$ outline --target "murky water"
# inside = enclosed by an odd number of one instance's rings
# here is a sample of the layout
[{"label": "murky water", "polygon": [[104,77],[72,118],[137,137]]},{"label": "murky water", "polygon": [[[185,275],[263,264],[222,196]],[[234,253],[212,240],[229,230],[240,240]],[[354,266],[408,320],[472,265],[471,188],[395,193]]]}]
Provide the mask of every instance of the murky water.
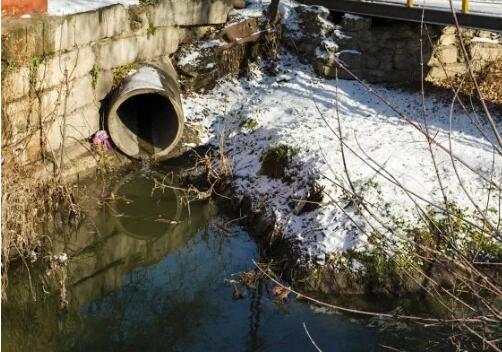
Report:
[{"label": "murky water", "polygon": [[[181,204],[179,194],[173,189],[156,190],[152,194],[153,180],[143,174],[133,173],[121,179],[114,188],[112,197],[102,206],[88,207],[88,217],[76,231],[67,231],[56,239],[53,246],[58,253],[67,253],[70,258],[67,268],[68,306],[64,311],[59,308],[60,296],[55,284],[59,276],[54,272],[48,277],[45,268],[35,266],[30,272],[31,288],[27,270],[21,265],[9,277],[9,300],[2,308],[2,348],[8,351],[316,351],[303,326],[304,322],[313,338],[322,351],[386,351],[385,346],[411,351],[438,351],[438,346],[430,341],[423,330],[395,322],[386,323],[333,313],[291,298],[286,303],[277,301],[270,289],[271,283],[260,282],[256,291],[241,288],[244,298],[233,299],[234,288],[227,281],[234,274],[254,269],[252,259],[258,260],[257,247],[247,233],[223,215],[209,202],[190,203],[190,210]],[[380,307],[384,302],[372,301],[370,307]]]}]

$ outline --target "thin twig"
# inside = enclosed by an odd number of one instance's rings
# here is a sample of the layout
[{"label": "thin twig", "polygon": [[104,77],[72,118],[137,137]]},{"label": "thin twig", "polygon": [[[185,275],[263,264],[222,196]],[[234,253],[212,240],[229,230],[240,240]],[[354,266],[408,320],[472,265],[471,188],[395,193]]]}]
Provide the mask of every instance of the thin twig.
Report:
[{"label": "thin twig", "polygon": [[305,331],[312,344],[318,352],[322,352],[322,351],[311,336],[309,332],[305,323],[304,321],[302,324]]}]

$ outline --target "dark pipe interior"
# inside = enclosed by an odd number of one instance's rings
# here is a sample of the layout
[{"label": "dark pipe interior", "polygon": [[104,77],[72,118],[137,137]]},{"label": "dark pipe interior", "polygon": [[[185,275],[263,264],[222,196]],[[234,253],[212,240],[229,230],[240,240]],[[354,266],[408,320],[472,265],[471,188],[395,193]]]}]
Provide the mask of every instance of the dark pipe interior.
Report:
[{"label": "dark pipe interior", "polygon": [[161,95],[153,93],[134,95],[123,102],[117,110],[117,115],[126,128],[127,128],[138,137],[138,141],[140,154],[150,155],[166,148],[174,141],[179,127],[175,110],[169,99]]}]

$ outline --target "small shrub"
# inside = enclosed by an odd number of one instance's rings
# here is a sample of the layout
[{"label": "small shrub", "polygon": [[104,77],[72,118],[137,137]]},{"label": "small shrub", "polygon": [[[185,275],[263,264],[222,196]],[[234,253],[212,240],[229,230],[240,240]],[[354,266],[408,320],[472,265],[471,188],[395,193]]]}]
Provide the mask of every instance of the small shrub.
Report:
[{"label": "small shrub", "polygon": [[284,144],[280,144],[275,146],[270,147],[264,154],[262,158],[261,170],[260,173],[266,175],[272,178],[282,178],[285,174],[285,170],[289,167],[294,156],[298,154],[299,150],[290,146]]},{"label": "small shrub", "polygon": [[3,178],[1,186],[2,194],[1,222],[2,244],[2,269],[1,273],[2,285],[1,289],[2,301],[6,299],[6,288],[10,261],[20,259],[24,261],[38,257],[42,253],[50,251],[50,245],[45,228],[46,224],[49,224],[57,219],[66,223],[78,224],[81,214],[80,208],[76,202],[76,189],[67,185],[58,177],[46,179],[33,176],[32,169],[19,163],[9,150],[2,150],[4,161],[2,168]]},{"label": "small shrub", "polygon": [[499,262],[502,258],[502,245],[500,242],[493,239],[483,234],[478,231],[471,234],[471,235],[464,247],[464,251],[465,255],[469,258],[474,258],[480,261],[485,261],[483,260]]},{"label": "small shrub", "polygon": [[248,118],[242,122],[240,126],[244,129],[251,131],[256,129],[259,126],[258,121],[252,118]]},{"label": "small shrub", "polygon": [[[457,252],[452,246],[458,246],[460,253],[470,260],[497,260],[502,258],[502,244],[491,236],[468,221],[469,215],[450,202],[448,209],[450,216],[442,213],[436,213],[431,210],[428,211],[427,227],[412,229],[411,232],[418,247],[417,252],[423,255],[427,255],[428,249],[438,250],[444,253],[449,253],[453,254]],[[461,239],[459,245],[457,239]]]},{"label": "small shrub", "polygon": [[314,181],[310,186],[307,196],[306,201],[306,203],[302,210],[302,213],[312,211],[318,208],[323,200],[324,192],[324,186],[321,185]]},{"label": "small shrub", "polygon": [[364,282],[367,288],[371,292],[378,290],[399,286],[399,277],[403,270],[401,266],[405,261],[396,257],[392,259],[387,256],[382,249],[377,248],[373,250],[365,252],[361,252],[350,250],[346,252],[345,256],[349,263],[358,262],[364,267]]}]

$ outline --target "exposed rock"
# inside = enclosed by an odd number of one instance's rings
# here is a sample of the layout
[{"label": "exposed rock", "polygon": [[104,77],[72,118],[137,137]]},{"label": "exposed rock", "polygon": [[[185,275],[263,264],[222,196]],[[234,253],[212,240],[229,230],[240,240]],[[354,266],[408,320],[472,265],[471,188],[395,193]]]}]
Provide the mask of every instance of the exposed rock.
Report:
[{"label": "exposed rock", "polygon": [[238,76],[241,71],[247,67],[249,61],[255,60],[268,50],[266,43],[273,39],[275,34],[263,34],[259,18],[251,18],[226,27],[219,32],[213,33],[212,39],[208,39],[184,46],[179,50],[176,56],[176,63],[180,76],[182,89],[196,91],[212,89],[218,79],[228,74]]},{"label": "exposed rock", "polygon": [[211,42],[205,42],[206,46],[200,45],[189,45],[181,48],[176,56],[177,62],[177,66],[181,79],[182,88],[197,91],[203,88],[208,89],[213,87],[218,77],[218,71],[215,52],[215,47],[222,46],[224,42],[216,41],[213,47]]},{"label": "exposed rock", "polygon": [[[460,33],[463,40],[472,69],[477,76],[485,99],[500,102],[500,97],[497,91],[499,87],[493,77],[498,77],[497,73],[500,69],[500,62],[502,59],[502,38],[499,33],[462,28]],[[451,25],[443,29],[442,34],[437,42],[434,56],[429,60],[428,65],[430,68],[426,80],[442,87],[457,87],[465,74],[469,72],[466,59],[463,54],[457,34],[457,29]],[[465,82],[462,87],[462,92],[469,94],[475,93],[472,85],[470,76],[466,76]],[[488,88],[490,85],[497,88],[493,89]]]},{"label": "exposed rock", "polygon": [[442,46],[437,49],[434,56],[433,56],[429,62],[429,65],[434,66],[439,65],[439,63],[448,64],[457,62],[458,58],[458,50],[456,46],[454,45],[451,45],[447,46]]},{"label": "exposed rock", "polygon": [[473,60],[480,60],[490,62],[494,62],[501,58],[502,58],[502,43],[482,42],[475,42],[471,41],[470,49],[470,53]]},{"label": "exposed rock", "polygon": [[439,45],[450,46],[448,45],[456,44],[457,38],[456,34],[455,33],[451,34],[445,34],[443,33],[440,38],[439,41]]},{"label": "exposed rock", "polygon": [[283,38],[286,45],[292,48],[299,56],[302,61],[307,62],[311,61],[311,58],[320,54],[315,51],[325,52],[324,41],[331,37],[335,30],[335,26],[327,20],[329,12],[326,8],[318,6],[312,6],[300,5],[294,8],[295,12],[290,20],[285,24]]},{"label": "exposed rock", "polygon": [[347,14],[343,16],[341,25],[346,31],[353,32],[368,30],[371,28],[372,23],[372,19],[354,15]]},{"label": "exposed rock", "polygon": [[233,4],[234,8],[238,9],[242,9],[246,7],[246,1],[244,0],[233,0]]}]

